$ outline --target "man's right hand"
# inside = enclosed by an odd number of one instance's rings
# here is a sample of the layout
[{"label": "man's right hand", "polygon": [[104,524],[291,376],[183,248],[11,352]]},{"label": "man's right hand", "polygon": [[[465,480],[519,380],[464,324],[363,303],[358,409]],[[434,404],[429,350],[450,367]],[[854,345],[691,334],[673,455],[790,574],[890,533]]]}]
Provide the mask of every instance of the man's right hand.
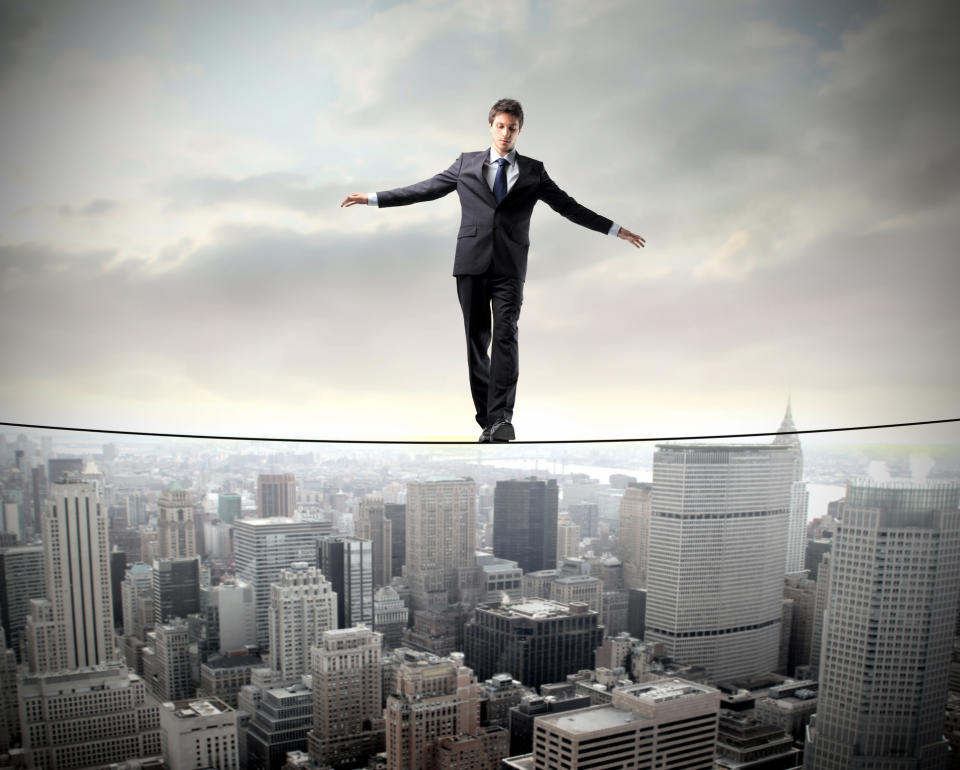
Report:
[{"label": "man's right hand", "polygon": [[368,195],[363,193],[354,193],[349,195],[348,195],[340,205],[342,207],[348,207],[354,205],[368,205]]}]

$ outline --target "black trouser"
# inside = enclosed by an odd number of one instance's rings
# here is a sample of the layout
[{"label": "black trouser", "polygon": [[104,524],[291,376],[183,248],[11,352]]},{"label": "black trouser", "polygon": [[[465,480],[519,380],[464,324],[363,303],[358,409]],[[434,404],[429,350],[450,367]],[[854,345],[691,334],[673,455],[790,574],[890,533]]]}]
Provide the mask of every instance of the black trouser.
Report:
[{"label": "black trouser", "polygon": [[[456,275],[457,291],[463,315],[466,337],[470,388],[476,411],[476,419],[480,426],[485,428],[501,417],[512,420],[519,371],[518,350],[518,320],[522,303],[524,282],[521,278],[498,276],[488,273],[481,275]],[[492,335],[491,330],[491,307],[492,311]]]}]

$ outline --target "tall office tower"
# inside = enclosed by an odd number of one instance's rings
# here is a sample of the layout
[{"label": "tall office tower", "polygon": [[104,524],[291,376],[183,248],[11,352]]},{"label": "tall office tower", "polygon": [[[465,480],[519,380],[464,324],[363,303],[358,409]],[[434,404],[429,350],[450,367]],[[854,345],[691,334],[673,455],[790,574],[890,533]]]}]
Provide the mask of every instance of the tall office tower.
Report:
[{"label": "tall office tower", "polygon": [[25,766],[47,770],[70,770],[107,767],[137,759],[160,758],[161,750],[158,706],[148,695],[144,681],[121,664],[107,664],[84,669],[38,676],[23,675],[20,682],[21,696],[21,728],[24,742]]},{"label": "tall office tower", "polygon": [[47,497],[49,492],[46,468],[43,464],[39,464],[31,469],[32,511],[32,520],[30,523],[30,530],[35,533],[42,533],[42,520],[43,504]]},{"label": "tall office tower", "polygon": [[814,616],[816,603],[817,583],[806,578],[804,572],[797,575],[785,575],[784,598],[792,601],[792,619],[787,659],[786,673],[791,677],[796,675],[797,668],[809,666],[814,624]]},{"label": "tall office tower", "polygon": [[126,554],[113,547],[110,553],[110,561],[111,604],[115,627],[118,632],[123,629],[123,611],[121,585],[125,575],[127,564]]},{"label": "tall office tower", "polygon": [[581,537],[585,538],[594,537],[599,534],[598,528],[599,520],[599,505],[595,502],[580,502],[568,504],[568,515],[571,520],[580,527]]},{"label": "tall office tower", "polygon": [[36,598],[46,598],[45,561],[43,546],[13,546],[0,549],[0,624],[6,632],[7,642],[15,652],[20,662],[25,662],[26,656],[24,635],[30,600]]},{"label": "tall office tower", "polygon": [[7,754],[11,746],[20,744],[19,702],[19,690],[16,655],[12,648],[7,648],[6,639],[4,629],[0,626],[0,758]]},{"label": "tall office tower", "polygon": [[835,540],[821,656],[817,712],[809,732],[804,766],[810,770],[896,768],[906,770],[948,767],[948,743],[942,738],[960,580],[960,482],[938,483],[878,482],[849,481],[843,516]]},{"label": "tall office tower", "polygon": [[195,557],[180,559],[160,559],[153,563],[153,589],[154,625],[158,626],[175,618],[185,618],[189,615],[199,612],[200,575],[199,560]]},{"label": "tall office tower", "polygon": [[819,675],[823,637],[823,629],[826,617],[832,572],[833,553],[829,550],[822,557],[819,563],[819,572],[816,584],[816,589],[809,662],[808,668],[803,672],[808,678],[817,679]]},{"label": "tall office tower", "polygon": [[377,590],[374,595],[374,630],[381,634],[384,649],[393,649],[400,646],[403,632],[407,626],[409,614],[407,607],[395,589],[391,586],[386,586]]},{"label": "tall office tower", "polygon": [[581,536],[581,532],[580,527],[567,516],[563,515],[558,517],[557,552],[557,562],[560,563],[566,558],[575,558],[579,557],[579,547]]},{"label": "tall office tower", "polygon": [[313,696],[313,725],[308,737],[310,757],[319,765],[337,768],[352,768],[362,766],[367,758],[384,749],[384,728],[382,702],[381,635],[363,626],[323,632],[319,645],[311,649],[311,665]]},{"label": "tall office tower", "polygon": [[400,577],[403,573],[403,567],[406,562],[406,503],[390,503],[384,502],[384,515],[391,523],[391,558],[392,566],[391,577]]},{"label": "tall office tower", "polygon": [[319,541],[331,532],[331,523],[318,521],[298,521],[291,518],[277,517],[273,518],[249,518],[239,519],[234,522],[234,547],[237,578],[254,586],[257,644],[266,649],[269,644],[269,620],[270,585],[278,581],[282,570],[294,562],[307,562],[308,566],[317,566],[317,550]]},{"label": "tall office tower", "polygon": [[242,514],[242,499],[241,494],[222,492],[218,494],[218,518],[225,523],[230,524],[237,519],[241,518]]},{"label": "tall office tower", "polygon": [[387,763],[388,770],[436,770],[441,766],[437,743],[445,736],[478,735],[480,731],[479,715],[482,690],[473,672],[464,665],[463,654],[453,653],[444,658],[404,649],[398,666],[395,692],[388,697],[385,711]]},{"label": "tall office tower", "polygon": [[257,509],[259,518],[288,517],[293,517],[296,504],[296,485],[294,473],[284,473],[282,474],[259,474],[257,484]]},{"label": "tall office tower", "polygon": [[127,516],[127,520],[130,527],[136,528],[147,523],[149,518],[147,510],[146,498],[142,492],[134,492],[126,496]]},{"label": "tall office tower", "polygon": [[[43,523],[47,598],[41,601],[49,603],[48,621],[53,623],[55,641],[41,665],[39,656],[35,662],[45,668],[32,669],[31,673],[62,671],[112,662],[115,658],[106,510],[96,486],[87,482],[68,481],[51,483],[51,497],[47,502]],[[32,615],[27,621],[26,633],[31,642],[39,642],[31,629],[41,631]]]},{"label": "tall office tower", "polygon": [[627,588],[637,589],[646,587],[649,531],[652,485],[647,483],[639,483],[628,486],[625,490],[620,502],[617,544],[617,554],[623,564],[623,574]]},{"label": "tall office tower", "polygon": [[271,596],[269,610],[269,661],[271,668],[278,672],[283,683],[293,684],[310,671],[310,648],[320,643],[324,632],[337,626],[337,597],[331,588],[331,584],[316,567],[310,567],[304,562],[295,562],[287,569],[282,570],[278,582],[271,585]]},{"label": "tall office tower", "polygon": [[176,485],[172,485],[163,492],[158,501],[158,549],[157,554],[160,559],[190,558],[197,555],[193,504],[189,492]]},{"label": "tall office tower", "polygon": [[794,459],[792,480],[785,570],[787,574],[799,572],[804,569],[804,561],[807,535],[806,531],[809,494],[803,479],[803,463],[802,448],[793,418],[790,400],[788,400],[786,411],[773,443],[789,447],[793,454]]},{"label": "tall office tower", "polygon": [[475,527],[476,483],[469,479],[410,482],[407,487],[406,516],[406,554],[405,575],[410,586],[413,609],[442,612],[450,606],[461,602],[472,603],[476,564],[475,559]]},{"label": "tall office tower", "polygon": [[372,541],[373,575],[374,587],[377,588],[389,585],[392,577],[392,551],[393,547],[392,522],[385,514],[385,506],[382,498],[378,496],[367,496],[360,503],[355,529],[357,537]]},{"label": "tall office tower", "polygon": [[647,587],[646,640],[663,642],[670,658],[704,667],[713,681],[770,673],[777,668],[782,615],[783,577],[794,455],[787,445],[659,444],[654,456]]},{"label": "tall office tower", "polygon": [[611,703],[557,713],[548,713],[537,718],[533,744],[533,753],[506,759],[503,767],[527,770],[566,770],[570,768],[590,768],[594,770],[619,770],[623,768],[683,768],[709,770],[713,767],[721,693],[711,687],[680,679],[662,679],[613,690]]},{"label": "tall office tower", "polygon": [[238,715],[235,709],[215,696],[163,703],[159,710],[161,743],[166,767],[170,770],[195,770],[200,767],[212,770],[239,770],[238,739]]},{"label": "tall office tower", "polygon": [[157,626],[153,631],[148,633],[148,641],[153,643],[144,653],[145,679],[152,692],[159,701],[174,701],[192,698],[195,694],[191,676],[190,641],[187,623],[183,620],[178,619],[170,623]]},{"label": "tall office tower", "polygon": [[142,562],[138,562],[131,565],[126,571],[124,579],[121,585],[121,594],[123,606],[123,636],[133,636],[143,641],[147,630],[151,629],[154,625],[153,600],[153,569],[148,565]]},{"label": "tall office tower", "polygon": [[332,535],[322,539],[318,547],[318,567],[331,584],[336,598],[336,622],[330,628],[346,628],[362,623],[372,627],[374,586],[373,581],[373,556],[372,543],[368,540],[348,536]]},{"label": "tall office tower", "polygon": [[532,477],[524,480],[497,481],[494,495],[494,523],[493,550],[495,556],[517,562],[524,572],[555,568],[556,564],[557,543],[558,491],[557,481],[552,479],[545,481]]},{"label": "tall office tower", "polygon": [[594,651],[603,641],[603,628],[598,624],[599,614],[581,603],[567,604],[538,599],[508,606],[482,605],[477,607],[465,630],[465,657],[482,680],[501,672],[509,672],[526,686],[536,688],[543,684],[562,681],[568,674],[593,667]]}]

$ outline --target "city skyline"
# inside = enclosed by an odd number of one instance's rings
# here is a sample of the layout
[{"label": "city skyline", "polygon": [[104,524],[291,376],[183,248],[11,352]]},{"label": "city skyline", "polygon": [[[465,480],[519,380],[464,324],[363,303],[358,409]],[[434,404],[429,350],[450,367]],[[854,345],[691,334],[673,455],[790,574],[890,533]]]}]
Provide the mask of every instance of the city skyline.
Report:
[{"label": "city skyline", "polygon": [[85,427],[230,434],[240,421],[250,434],[355,439],[466,437],[474,433],[451,270],[457,204],[450,198],[397,212],[336,208],[345,194],[407,184],[442,170],[461,152],[487,146],[486,110],[500,96],[517,97],[528,115],[517,149],[543,161],[554,178],[585,204],[646,236],[644,252],[581,230],[542,207],[536,212],[523,325],[524,369],[519,385],[517,423],[523,437],[562,439],[760,430],[791,392],[807,426],[885,423],[950,416],[957,394],[960,330],[952,289],[958,281],[955,158],[958,114],[948,75],[956,69],[948,3],[717,3],[695,11],[677,4],[434,3],[423,1],[320,9],[310,4],[175,5],[4,4],[0,167],[7,181],[0,202],[2,398],[12,421]]},{"label": "city skyline", "polygon": [[[874,653],[923,684],[924,704],[919,719],[903,720],[893,749],[934,742],[940,759],[960,735],[937,741],[937,725],[960,667],[949,659],[955,644],[960,451],[878,442],[857,451],[813,450],[785,433],[749,443],[665,442],[653,447],[565,446],[552,458],[539,447],[526,456],[386,447],[362,448],[184,441],[159,445],[107,436],[69,447],[39,430],[19,435],[0,434],[0,498],[6,515],[0,541],[0,603],[19,606],[38,588],[23,575],[26,542],[41,544],[48,599],[33,598],[27,628],[27,665],[17,672],[14,649],[3,656],[0,681],[27,699],[0,737],[0,753],[24,745],[28,758],[51,746],[51,769],[80,766],[70,758],[96,751],[100,734],[112,760],[146,760],[161,754],[171,766],[200,767],[205,744],[217,769],[279,770],[286,758],[307,769],[317,760],[351,768],[385,746],[387,767],[465,768],[581,766],[617,766],[620,754],[646,756],[651,728],[689,718],[698,753],[728,767],[740,757],[778,754],[800,761],[805,726],[810,758],[853,750],[844,681],[851,676],[849,646],[862,646],[864,692],[876,714],[913,713],[914,696],[894,697],[874,686]],[[584,526],[553,569],[526,570],[497,554],[499,520],[525,552],[522,531],[541,516],[560,532],[563,512]],[[80,729],[60,730],[48,713],[81,707],[86,693],[120,685],[133,697],[103,705],[124,710],[149,728],[137,744],[90,713]],[[114,655],[95,666],[57,661],[67,615],[116,631]],[[806,563],[821,556],[818,584],[784,561],[799,480],[830,507],[811,506],[804,532]],[[380,560],[391,557],[395,526],[404,537],[403,573],[374,595],[374,542],[355,535],[381,509],[392,525],[380,528]],[[72,597],[94,582],[122,615],[110,618],[110,603],[90,615],[57,585],[65,557],[74,572]],[[283,478],[292,516],[263,518],[264,479]],[[96,520],[100,543],[89,561],[91,546],[65,547],[85,511]],[[363,626],[334,609],[363,595],[374,600]],[[572,763],[556,755],[542,729],[571,739]],[[35,495],[45,498],[42,541],[33,516]],[[545,537],[534,552],[556,552],[554,541]],[[693,752],[686,736],[673,747],[664,751]],[[525,462],[557,468],[530,473]],[[59,519],[65,489],[72,504]],[[876,632],[859,633],[868,616]],[[790,406],[780,428],[792,428]]]}]

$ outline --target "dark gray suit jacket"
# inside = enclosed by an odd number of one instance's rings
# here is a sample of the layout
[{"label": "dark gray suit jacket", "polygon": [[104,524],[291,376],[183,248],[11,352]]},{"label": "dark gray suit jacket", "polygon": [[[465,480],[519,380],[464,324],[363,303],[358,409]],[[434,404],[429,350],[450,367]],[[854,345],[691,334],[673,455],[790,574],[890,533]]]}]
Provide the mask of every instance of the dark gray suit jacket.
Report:
[{"label": "dark gray suit jacket", "polygon": [[529,245],[529,226],[534,205],[540,200],[571,221],[598,232],[608,233],[614,222],[581,205],[557,186],[547,175],[542,162],[516,153],[520,176],[499,206],[484,177],[484,162],[489,156],[489,150],[463,153],[448,169],[427,180],[405,187],[377,193],[378,207],[400,206],[436,199],[456,190],[460,199],[462,214],[458,235],[453,275],[479,275],[492,268],[495,275],[525,278]]}]

